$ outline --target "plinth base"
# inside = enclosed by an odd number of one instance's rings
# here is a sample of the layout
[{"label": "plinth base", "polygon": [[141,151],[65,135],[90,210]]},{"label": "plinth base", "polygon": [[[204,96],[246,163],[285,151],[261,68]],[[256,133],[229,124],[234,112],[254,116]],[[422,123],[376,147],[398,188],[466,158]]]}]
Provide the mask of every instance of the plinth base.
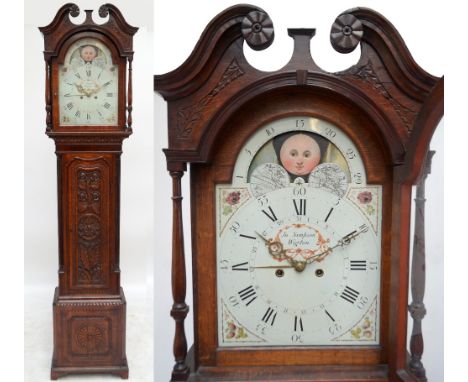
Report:
[{"label": "plinth base", "polygon": [[53,306],[54,326],[54,351],[51,370],[51,379],[56,379],[67,374],[94,374],[103,373],[117,375],[124,379],[128,379],[128,367],[125,352],[125,334],[126,302],[122,288],[119,295],[100,298],[74,298],[60,296],[56,287]]}]

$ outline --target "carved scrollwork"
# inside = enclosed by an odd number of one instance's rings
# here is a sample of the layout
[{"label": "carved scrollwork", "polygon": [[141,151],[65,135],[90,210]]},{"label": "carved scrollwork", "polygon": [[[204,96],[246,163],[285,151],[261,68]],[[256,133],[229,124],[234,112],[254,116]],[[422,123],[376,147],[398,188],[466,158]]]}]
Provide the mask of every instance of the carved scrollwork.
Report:
[{"label": "carved scrollwork", "polygon": [[69,12],[70,16],[75,17],[77,17],[79,15],[80,11],[80,9],[77,4],[72,3],[70,4],[69,5]]},{"label": "carved scrollwork", "polygon": [[179,110],[177,114],[178,121],[177,122],[177,138],[188,138],[201,117],[203,112],[212,101],[216,95],[220,92],[233,81],[244,74],[244,72],[235,58],[224,72],[220,80],[214,88],[205,96],[201,100],[194,104]]},{"label": "carved scrollwork", "polygon": [[332,26],[330,34],[330,41],[335,50],[341,53],[350,53],[357,47],[363,35],[363,27],[361,21],[351,14],[343,14],[338,16]]},{"label": "carved scrollwork", "polygon": [[267,13],[255,10],[247,14],[243,20],[241,25],[241,29],[243,36],[250,47],[255,50],[261,50],[265,49],[271,45],[274,39],[274,30],[272,21]]},{"label": "carved scrollwork", "polygon": [[107,17],[109,14],[109,9],[108,4],[104,4],[102,5],[101,5],[98,11],[100,17],[103,18]]},{"label": "carved scrollwork", "polygon": [[406,128],[408,134],[411,133],[413,127],[413,123],[416,117],[417,112],[403,105],[396,99],[392,95],[387,89],[383,82],[379,79],[374,69],[371,61],[369,60],[364,66],[354,66],[347,71],[335,73],[337,75],[350,75],[355,78],[368,83],[379,93],[388,100]]}]

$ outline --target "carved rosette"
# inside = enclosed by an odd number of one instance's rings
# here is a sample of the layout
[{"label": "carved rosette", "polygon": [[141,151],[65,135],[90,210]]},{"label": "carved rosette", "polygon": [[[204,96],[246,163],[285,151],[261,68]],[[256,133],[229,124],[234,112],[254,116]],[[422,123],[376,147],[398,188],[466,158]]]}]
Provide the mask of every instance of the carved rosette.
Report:
[{"label": "carved rosette", "polygon": [[109,335],[107,326],[104,321],[99,324],[98,322],[86,322],[74,328],[74,337],[72,346],[75,354],[86,355],[94,355],[107,353],[109,349],[108,338]]},{"label": "carved rosette", "polygon": [[80,169],[78,172],[78,188],[77,192],[78,208],[78,227],[77,231],[78,239],[78,277],[77,282],[82,285],[97,284],[102,284],[103,280],[103,276],[101,252],[101,222],[100,218],[101,210],[101,173],[99,169],[86,170]]},{"label": "carved rosette", "polygon": [[363,35],[363,27],[361,21],[351,14],[343,14],[338,16],[332,26],[330,34],[330,41],[335,50],[341,53],[350,53],[357,47]]},{"label": "carved rosette", "polygon": [[265,49],[271,45],[274,39],[274,30],[272,21],[266,12],[259,11],[252,11],[244,18],[241,25],[241,29],[244,39],[253,50],[261,50]]}]

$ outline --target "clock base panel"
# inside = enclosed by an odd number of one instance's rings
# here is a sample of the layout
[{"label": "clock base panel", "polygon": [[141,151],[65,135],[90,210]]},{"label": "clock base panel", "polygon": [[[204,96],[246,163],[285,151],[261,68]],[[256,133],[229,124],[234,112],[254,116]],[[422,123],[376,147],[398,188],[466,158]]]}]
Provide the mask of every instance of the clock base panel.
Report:
[{"label": "clock base panel", "polygon": [[[172,377],[171,382],[180,381],[198,382],[239,381],[267,381],[312,382],[390,382],[388,365],[329,365],[325,366],[321,365],[299,366],[236,366],[232,367],[220,366],[201,366],[195,371],[194,350],[192,346],[187,354],[186,363],[189,367],[190,371],[185,379],[176,379]],[[406,381],[409,379],[400,379]]]},{"label": "clock base panel", "polygon": [[126,302],[122,287],[119,295],[114,296],[81,298],[60,296],[56,287],[53,305],[54,337],[54,350],[51,371],[51,380],[70,374],[110,374],[117,375],[124,379],[128,379],[128,367],[125,350]]}]

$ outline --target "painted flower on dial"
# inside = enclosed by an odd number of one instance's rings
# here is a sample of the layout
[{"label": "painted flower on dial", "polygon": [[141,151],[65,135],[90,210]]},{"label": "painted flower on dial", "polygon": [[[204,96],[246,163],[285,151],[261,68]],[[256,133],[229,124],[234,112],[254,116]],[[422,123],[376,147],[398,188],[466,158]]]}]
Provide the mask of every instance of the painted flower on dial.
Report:
[{"label": "painted flower on dial", "polygon": [[244,329],[241,327],[236,326],[233,322],[234,321],[228,321],[227,323],[226,334],[226,338],[229,339],[239,339],[246,338],[248,337]]},{"label": "painted flower on dial", "polygon": [[240,199],[240,193],[239,191],[235,191],[230,193],[229,193],[227,197],[226,198],[226,202],[230,205],[234,205],[239,203]]},{"label": "painted flower on dial", "polygon": [[360,193],[359,192],[358,199],[361,204],[367,204],[371,202],[372,200],[372,193],[368,191],[364,191]]}]

